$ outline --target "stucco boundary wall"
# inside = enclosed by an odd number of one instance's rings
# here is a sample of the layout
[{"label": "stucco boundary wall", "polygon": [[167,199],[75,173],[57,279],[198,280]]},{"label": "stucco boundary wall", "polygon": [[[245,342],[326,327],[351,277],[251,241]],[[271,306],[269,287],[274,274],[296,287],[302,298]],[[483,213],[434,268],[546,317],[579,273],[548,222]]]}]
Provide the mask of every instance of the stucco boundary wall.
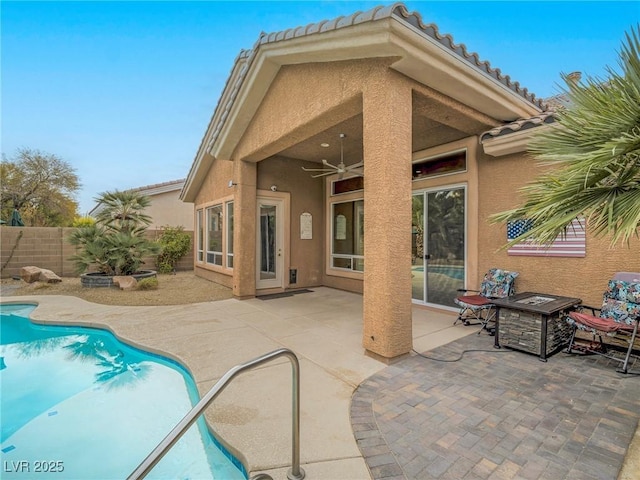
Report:
[{"label": "stucco boundary wall", "polygon": [[[76,247],[68,243],[67,238],[74,229],[59,227],[22,227],[0,226],[0,263],[2,267],[1,278],[10,278],[19,274],[22,267],[31,265],[50,270],[62,277],[73,277],[78,276],[74,262],[70,259],[76,252]],[[193,270],[193,231],[186,231],[191,237],[191,249],[178,263],[176,270],[181,271]],[[147,230],[148,237],[156,240],[160,235],[162,230]],[[155,260],[151,258],[146,260],[146,268],[155,269]]]}]

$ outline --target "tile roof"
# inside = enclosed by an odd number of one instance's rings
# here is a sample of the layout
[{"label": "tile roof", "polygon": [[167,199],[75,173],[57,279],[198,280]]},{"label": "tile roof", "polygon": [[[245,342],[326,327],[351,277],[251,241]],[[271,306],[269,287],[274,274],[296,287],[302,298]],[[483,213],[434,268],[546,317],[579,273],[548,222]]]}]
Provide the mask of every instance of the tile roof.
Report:
[{"label": "tile roof", "polygon": [[[262,32],[251,50],[242,50],[236,59],[233,70],[242,62],[241,69],[237,78],[231,87],[231,91],[227,102],[223,105],[217,105],[221,109],[219,118],[215,115],[204,137],[211,131],[207,147],[207,151],[211,148],[217,139],[232,108],[247,74],[260,46],[326,32],[386,18],[394,17],[416,28],[450,50],[460,58],[504,85],[535,105],[544,110],[545,105],[542,99],[536,99],[535,94],[529,92],[527,88],[522,88],[519,82],[512,81],[509,75],[503,75],[499,68],[492,68],[489,62],[480,60],[477,53],[469,53],[465,45],[454,43],[452,36],[448,34],[442,35],[435,24],[424,24],[421,15],[417,12],[409,12],[403,3],[397,2],[387,6],[378,6],[364,12],[359,10],[353,14],[272,33]],[[228,82],[232,79],[230,75]]]},{"label": "tile roof", "polygon": [[509,75],[503,75],[499,68],[492,68],[489,62],[481,60],[476,52],[467,52],[467,47],[463,44],[456,44],[450,34],[441,34],[434,23],[424,24],[419,12],[409,12],[404,4],[399,1],[388,6],[379,6],[365,12],[359,11],[347,16],[343,16],[330,20],[325,20],[307,25],[269,34],[263,33],[259,39],[254,50],[257,46],[309,35],[335,30],[367,22],[393,17],[397,18],[414,27],[450,50],[460,58],[506,86],[540,108],[545,108],[542,99],[536,99],[535,94],[529,92],[527,88],[523,88],[518,81],[512,81]]},{"label": "tile roof", "polygon": [[488,139],[548,124],[554,123],[557,119],[556,112],[572,105],[566,92],[543,99],[546,106],[546,111],[532,117],[520,119],[494,128],[481,134],[480,138],[481,142]]},{"label": "tile roof", "polygon": [[480,139],[481,142],[493,138],[513,133],[548,124],[554,123],[556,120],[555,111],[547,111],[532,117],[524,119],[519,119],[504,125],[499,126],[481,134]]}]

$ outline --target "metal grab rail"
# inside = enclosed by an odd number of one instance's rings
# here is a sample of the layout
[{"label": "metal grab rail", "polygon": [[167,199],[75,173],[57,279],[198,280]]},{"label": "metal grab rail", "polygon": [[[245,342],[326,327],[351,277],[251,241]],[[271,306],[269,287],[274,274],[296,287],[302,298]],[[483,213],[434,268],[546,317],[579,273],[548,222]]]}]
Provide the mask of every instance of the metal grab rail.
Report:
[{"label": "metal grab rail", "polygon": [[144,478],[173,446],[230,382],[234,378],[241,373],[282,356],[288,357],[292,365],[292,381],[293,385],[292,396],[292,466],[287,473],[288,480],[302,480],[305,476],[305,472],[300,466],[300,381],[299,362],[292,350],[281,348],[234,367],[227,371],[209,391],[184,417],[129,476],[127,480],[135,480]]}]

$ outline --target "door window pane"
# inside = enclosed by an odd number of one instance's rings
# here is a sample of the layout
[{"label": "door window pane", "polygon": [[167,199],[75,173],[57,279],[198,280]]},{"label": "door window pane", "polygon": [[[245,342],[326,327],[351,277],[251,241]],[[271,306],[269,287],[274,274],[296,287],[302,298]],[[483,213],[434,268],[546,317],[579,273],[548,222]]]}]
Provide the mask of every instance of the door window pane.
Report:
[{"label": "door window pane", "polygon": [[276,249],[277,245],[276,232],[276,205],[260,205],[260,279],[263,280],[276,278]]},{"label": "door window pane", "polygon": [[412,196],[412,298],[420,301],[424,301],[425,280],[424,273],[424,193]]},{"label": "door window pane", "polygon": [[426,263],[427,280],[426,285],[426,302],[455,307],[453,300],[458,293],[457,289],[464,288],[465,250],[465,188],[460,188],[444,190],[426,193],[426,219],[425,246],[428,259]]}]

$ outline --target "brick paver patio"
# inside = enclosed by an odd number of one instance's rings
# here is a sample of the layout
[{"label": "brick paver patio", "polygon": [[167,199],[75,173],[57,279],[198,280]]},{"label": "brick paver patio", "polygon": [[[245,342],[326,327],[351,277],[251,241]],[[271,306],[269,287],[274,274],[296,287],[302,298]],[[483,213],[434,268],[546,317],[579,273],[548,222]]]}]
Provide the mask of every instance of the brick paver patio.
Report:
[{"label": "brick paver patio", "polygon": [[[404,359],[374,375],[361,384],[353,396],[351,408],[351,421],[358,444],[374,479],[439,479],[610,480],[616,480],[640,417],[640,376],[617,374],[613,363],[600,357],[579,357],[557,352],[544,364],[535,356],[507,349],[493,350],[493,337],[471,335],[426,353],[430,356],[445,359],[457,359],[463,350],[485,349],[489,352],[468,352],[458,362],[439,362],[414,355]],[[640,369],[639,361],[632,370]]]}]

